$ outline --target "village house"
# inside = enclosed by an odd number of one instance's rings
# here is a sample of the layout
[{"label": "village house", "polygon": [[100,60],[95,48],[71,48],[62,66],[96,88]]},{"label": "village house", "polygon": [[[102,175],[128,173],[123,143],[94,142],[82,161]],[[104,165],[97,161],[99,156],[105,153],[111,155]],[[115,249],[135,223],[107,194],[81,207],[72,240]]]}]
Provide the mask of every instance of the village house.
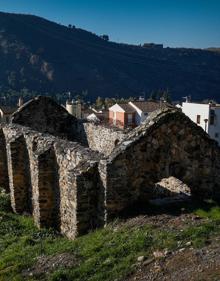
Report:
[{"label": "village house", "polygon": [[182,112],[190,118],[191,120],[204,129],[204,131],[208,133],[212,139],[215,139],[220,145],[220,104],[209,103],[209,104],[194,103],[190,102],[187,100],[188,101],[182,103]]},{"label": "village house", "polygon": [[136,126],[139,126],[142,122],[146,120],[147,116],[152,112],[156,110],[161,109],[165,106],[165,104],[164,102],[150,101],[135,101],[133,102],[129,102],[129,103],[136,111],[135,118],[135,122]]},{"label": "village house", "polygon": [[82,113],[82,117],[83,119],[87,119],[89,116],[94,114],[95,113],[93,109],[89,107],[85,107],[87,108],[83,108]]},{"label": "village house", "polygon": [[134,128],[136,125],[135,119],[136,117],[136,110],[133,106],[128,103],[124,103],[118,104],[116,102],[116,104],[109,108],[109,124],[123,129],[129,127]]},{"label": "village house", "polygon": [[129,127],[133,128],[140,125],[147,117],[150,113],[156,110],[161,109],[166,106],[166,103],[159,101],[161,102],[153,101],[132,101],[132,102],[120,104],[116,104],[109,108],[109,122],[110,124],[121,128],[125,128]]},{"label": "village house", "polygon": [[82,118],[82,106],[80,101],[76,101],[72,100],[73,101],[67,100],[66,103],[66,109],[68,112],[70,114],[76,117],[76,118],[80,118],[78,119]]}]

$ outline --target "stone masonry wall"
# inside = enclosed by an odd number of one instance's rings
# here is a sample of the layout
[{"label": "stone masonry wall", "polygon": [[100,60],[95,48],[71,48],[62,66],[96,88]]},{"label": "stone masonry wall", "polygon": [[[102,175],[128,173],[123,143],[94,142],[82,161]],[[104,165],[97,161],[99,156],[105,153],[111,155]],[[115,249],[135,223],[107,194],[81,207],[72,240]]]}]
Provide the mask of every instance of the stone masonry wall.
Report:
[{"label": "stone masonry wall", "polygon": [[4,135],[7,151],[5,157],[8,161],[3,163],[4,169],[8,168],[9,172],[9,181],[11,198],[13,210],[18,213],[28,212],[32,214],[36,223],[40,227],[54,227],[70,238],[74,239],[76,235],[86,232],[103,224],[103,220],[100,222],[99,202],[96,201],[101,192],[97,167],[101,154],[93,151],[76,143],[63,140],[50,135],[39,133],[28,128],[17,125],[5,125],[2,129],[2,135]]},{"label": "stone masonry wall", "polygon": [[65,108],[59,105],[51,98],[42,96],[39,96],[29,101],[22,106],[12,115],[11,122],[17,124],[31,128],[39,132],[44,133],[48,133],[71,141],[76,139],[76,135],[75,135],[77,128],[78,123],[76,118],[68,113]]},{"label": "stone masonry wall", "polygon": [[201,198],[211,198],[220,199],[220,149],[215,141],[211,140],[207,134],[187,117],[178,111],[169,109],[161,112],[157,112],[146,121],[145,124],[130,133],[127,137],[113,152],[106,160],[102,160],[99,167],[106,193],[105,202],[108,219],[116,215],[124,209],[140,201],[146,202],[155,197],[154,188],[156,183],[163,179],[171,176],[175,177],[188,185],[191,189],[192,195]]},{"label": "stone masonry wall", "polygon": [[9,185],[8,170],[7,163],[6,146],[6,142],[4,134],[1,128],[0,129],[0,187],[4,187],[7,192],[9,192]]},{"label": "stone masonry wall", "polygon": [[79,141],[83,141],[85,145],[89,146],[90,149],[101,152],[102,153],[107,156],[108,155],[112,152],[117,145],[126,137],[127,133],[127,131],[118,129],[119,128],[108,127],[103,125],[97,124],[90,122],[86,122],[82,123],[79,123],[78,127],[79,133]]},{"label": "stone masonry wall", "polygon": [[[39,227],[53,227],[71,239],[88,232],[90,230],[102,226],[112,218],[128,208],[132,208],[134,204],[141,202],[145,204],[150,200],[158,196],[154,185],[163,180],[173,177],[189,187],[192,195],[201,198],[207,198],[220,199],[220,149],[215,141],[211,140],[207,134],[187,117],[176,109],[164,109],[149,116],[145,123],[128,133],[89,123],[78,123],[74,131],[71,131],[78,142],[68,141],[68,135],[61,134],[60,125],[52,126],[53,135],[45,133],[50,126],[47,115],[40,130],[33,130],[33,118],[29,128],[27,123],[23,126],[14,123],[0,127],[0,186],[10,193],[13,211],[17,213],[30,213]],[[172,187],[172,194],[175,194],[175,187]],[[30,114],[26,108],[25,115]]]}]

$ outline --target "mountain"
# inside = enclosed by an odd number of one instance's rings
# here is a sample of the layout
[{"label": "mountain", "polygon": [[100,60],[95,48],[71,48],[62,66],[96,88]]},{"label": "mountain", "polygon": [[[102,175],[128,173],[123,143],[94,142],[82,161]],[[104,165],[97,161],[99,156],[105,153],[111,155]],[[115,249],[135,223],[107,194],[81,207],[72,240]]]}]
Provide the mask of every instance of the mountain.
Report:
[{"label": "mountain", "polygon": [[105,97],[126,97],[140,95],[144,90],[149,94],[152,90],[169,89],[173,99],[179,99],[183,96],[190,95],[196,100],[210,98],[219,99],[220,87],[220,53],[207,50],[179,48],[163,48],[149,44],[144,47],[110,42],[90,32],[73,27],[70,28],[33,15],[12,14],[0,12],[0,89],[10,89],[19,90],[24,88],[41,92],[55,93],[59,92],[88,90],[89,98],[93,99],[99,95]]}]

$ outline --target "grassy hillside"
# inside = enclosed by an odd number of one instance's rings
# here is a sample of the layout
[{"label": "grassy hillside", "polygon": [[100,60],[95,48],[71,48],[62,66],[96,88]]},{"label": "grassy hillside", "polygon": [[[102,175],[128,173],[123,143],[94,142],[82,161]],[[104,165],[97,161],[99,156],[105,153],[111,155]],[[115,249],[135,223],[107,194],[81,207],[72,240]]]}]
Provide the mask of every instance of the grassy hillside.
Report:
[{"label": "grassy hillside", "polygon": [[[190,213],[188,213],[189,209],[182,210],[182,214],[178,216],[158,215],[155,217],[150,217],[142,216],[124,221],[116,221],[105,228],[101,229],[72,241],[62,237],[50,230],[39,230],[35,227],[31,218],[26,216],[19,216],[11,213],[9,209],[9,200],[8,196],[1,192],[0,199],[0,281],[48,280],[53,281],[76,281],[130,280],[142,269],[149,265],[173,256],[177,253],[185,251],[185,253],[191,249],[203,249],[220,234],[220,207],[210,204],[203,205],[202,209],[197,207]],[[215,276],[220,277],[220,272],[212,271]]]},{"label": "grassy hillside", "polygon": [[137,46],[108,42],[89,32],[76,28],[69,28],[35,16],[0,13],[0,59],[1,63],[0,74],[0,89],[12,89],[17,90],[25,88],[35,91],[52,93],[56,92],[89,90],[89,98],[100,96],[113,96],[126,97],[138,95],[144,90],[149,94],[152,90],[169,89],[172,94],[173,99],[179,99],[183,96],[192,95],[194,99],[219,98],[220,86],[220,53],[206,50],[165,48],[160,50],[144,48]]}]

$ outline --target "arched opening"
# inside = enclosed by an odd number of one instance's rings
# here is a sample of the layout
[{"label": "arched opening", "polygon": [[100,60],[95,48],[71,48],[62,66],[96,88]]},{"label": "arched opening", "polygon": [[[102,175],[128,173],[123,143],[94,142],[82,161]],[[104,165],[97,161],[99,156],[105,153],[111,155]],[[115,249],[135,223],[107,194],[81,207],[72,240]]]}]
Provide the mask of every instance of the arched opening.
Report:
[{"label": "arched opening", "polygon": [[2,128],[0,131],[0,187],[5,189],[6,192],[9,192],[9,184],[8,171],[7,160],[6,143],[5,137]]},{"label": "arched opening", "polygon": [[177,196],[181,193],[186,193],[187,198],[190,197],[197,199],[207,199],[211,198],[217,200],[220,196],[219,174],[220,168],[220,148],[196,125],[179,112],[176,112],[168,115],[160,116],[153,120],[152,125],[147,124],[145,133],[144,127],[140,127],[140,131],[135,131],[134,135],[130,134],[128,145],[124,142],[118,149],[115,154],[110,156],[110,161],[106,160],[105,167],[106,178],[104,180],[107,186],[106,202],[106,206],[108,217],[115,216],[118,212],[129,208],[132,209],[135,204],[139,207],[140,202],[146,205],[151,200],[156,198],[162,194],[162,196],[167,195],[172,197]]},{"label": "arched opening", "polygon": [[174,161],[173,163],[172,161],[169,165],[169,176],[171,176],[175,177],[179,179],[183,179],[185,175],[186,171],[187,170],[182,167],[180,162]]},{"label": "arched opening", "polygon": [[39,196],[38,200],[39,208],[39,218],[37,218],[37,224],[41,227],[53,227],[60,231],[60,197],[59,176],[58,178],[59,173],[59,169],[55,153],[53,149],[50,149],[43,153],[38,156],[38,188]]},{"label": "arched opening", "polygon": [[10,157],[9,160],[10,174],[9,172],[10,180],[10,189],[12,206],[13,210],[17,213],[29,212],[30,214],[32,211],[32,192],[30,172],[30,164],[28,151],[27,147],[26,142],[23,135],[10,143],[9,148],[9,153]]}]

